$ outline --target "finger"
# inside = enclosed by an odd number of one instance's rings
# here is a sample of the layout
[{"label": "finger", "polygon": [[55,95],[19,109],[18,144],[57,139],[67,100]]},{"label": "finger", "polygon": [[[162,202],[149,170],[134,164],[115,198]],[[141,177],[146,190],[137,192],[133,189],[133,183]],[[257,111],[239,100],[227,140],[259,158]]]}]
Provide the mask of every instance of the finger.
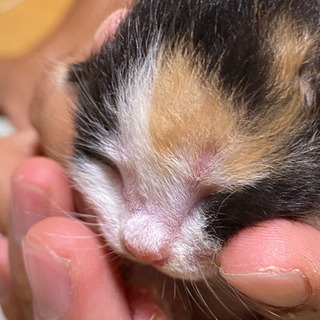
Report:
[{"label": "finger", "polygon": [[0,154],[0,177],[1,175],[0,184],[1,195],[0,200],[0,232],[7,235],[7,230],[9,206],[10,183],[12,176],[13,172],[17,166],[29,157],[30,157],[36,153],[38,149],[38,138],[36,132],[31,129],[18,132],[10,136],[0,139],[0,148],[2,151]]},{"label": "finger", "polygon": [[79,222],[70,218],[62,218],[57,217],[44,220],[32,227],[23,242],[24,254],[33,295],[35,299],[35,319],[61,319],[65,320],[78,319],[120,319],[125,320],[131,318],[125,295],[120,284],[119,280],[111,263],[97,238],[92,232]]},{"label": "finger", "polygon": [[69,185],[68,178],[60,166],[53,161],[45,158],[32,158],[23,163],[14,173],[12,188],[12,208],[9,243],[11,270],[15,289],[19,299],[15,305],[19,304],[21,309],[24,310],[26,319],[32,319],[32,297],[27,276],[25,270],[24,262],[22,254],[22,240],[31,226],[49,216],[59,215],[63,215],[65,211],[73,210],[72,199],[72,192]]},{"label": "finger", "polygon": [[23,319],[23,315],[18,307],[13,308],[12,306],[17,306],[16,302],[17,298],[13,289],[12,281],[9,263],[8,252],[8,242],[6,237],[0,235],[0,303],[3,311],[8,319],[12,320],[16,320]]},{"label": "finger", "polygon": [[63,169],[55,162],[46,158],[37,157],[29,159],[16,169],[13,177],[12,188],[12,204],[11,227],[11,236],[19,248],[22,240],[30,227],[39,221],[49,216],[63,215],[73,210],[72,191],[70,187],[68,178]]},{"label": "finger", "polygon": [[319,319],[320,315],[320,250],[318,244],[320,240],[320,231],[310,226],[296,222],[281,220],[275,220],[243,231],[226,246],[220,257],[220,261],[222,270],[221,274],[230,284],[248,296],[269,306],[275,307],[274,311],[282,315],[295,315],[295,319]]},{"label": "finger", "polygon": [[39,193],[45,197],[49,198],[50,206],[50,211],[44,211],[45,216],[51,215],[52,216],[61,215],[74,210],[73,203],[73,192],[70,186],[69,179],[64,169],[56,162],[50,159],[43,157],[35,157],[27,160],[16,169],[14,173],[12,187],[14,196],[19,199],[18,204],[21,199],[28,198],[28,190],[30,190],[31,195],[34,196]]}]

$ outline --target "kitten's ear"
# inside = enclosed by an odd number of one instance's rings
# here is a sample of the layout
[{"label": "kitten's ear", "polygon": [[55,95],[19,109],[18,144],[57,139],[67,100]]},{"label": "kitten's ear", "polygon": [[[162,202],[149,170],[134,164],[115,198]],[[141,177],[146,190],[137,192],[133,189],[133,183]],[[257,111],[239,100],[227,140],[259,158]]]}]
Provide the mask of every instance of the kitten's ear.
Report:
[{"label": "kitten's ear", "polygon": [[305,106],[310,107],[315,107],[318,109],[320,106],[320,75],[316,74],[318,75],[312,75],[307,78],[308,79],[303,79],[301,84],[302,86],[304,101]]},{"label": "kitten's ear", "polygon": [[[128,9],[119,9],[107,17],[101,24],[96,33],[94,37],[92,49],[93,57],[95,53],[99,52],[102,46],[106,41],[110,40],[114,37],[119,25],[126,17],[128,13]],[[90,66],[90,62],[91,57],[88,57],[88,60],[78,62],[68,65],[67,83],[71,85],[71,88],[79,88],[83,87],[85,82],[90,79],[89,75],[92,73],[92,69]]]},{"label": "kitten's ear", "polygon": [[98,51],[100,49],[104,42],[108,40],[113,38],[120,23],[126,18],[128,11],[127,9],[119,9],[106,18],[102,23],[98,29],[94,37],[93,48]]}]

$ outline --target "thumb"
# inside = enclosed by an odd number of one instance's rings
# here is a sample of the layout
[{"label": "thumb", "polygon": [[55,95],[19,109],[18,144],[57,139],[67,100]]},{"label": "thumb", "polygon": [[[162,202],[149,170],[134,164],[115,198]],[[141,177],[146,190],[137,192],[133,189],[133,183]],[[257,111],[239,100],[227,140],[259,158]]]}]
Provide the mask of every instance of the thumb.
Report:
[{"label": "thumb", "polygon": [[30,229],[23,242],[23,252],[28,276],[34,300],[35,320],[48,320],[59,319],[63,320],[110,319],[121,319],[126,320],[131,318],[125,295],[118,277],[105,251],[101,249],[101,244],[93,233],[77,220],[61,217],[52,217],[38,223]]},{"label": "thumb", "polygon": [[318,245],[320,238],[320,231],[308,225],[284,220],[276,220],[264,223],[256,227],[244,230],[230,241],[223,251],[220,257],[221,269],[221,274],[228,283],[249,297],[263,304],[263,309],[268,311],[269,317],[276,313],[279,320],[279,315],[284,319],[294,316],[294,319],[315,320],[320,318],[320,249]]}]

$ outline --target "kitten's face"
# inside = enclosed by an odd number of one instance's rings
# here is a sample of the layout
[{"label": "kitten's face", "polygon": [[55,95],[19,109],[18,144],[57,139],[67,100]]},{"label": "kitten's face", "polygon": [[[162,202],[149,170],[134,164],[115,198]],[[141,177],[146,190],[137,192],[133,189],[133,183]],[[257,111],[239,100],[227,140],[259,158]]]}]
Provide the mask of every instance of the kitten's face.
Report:
[{"label": "kitten's face", "polygon": [[197,0],[188,1],[142,0],[134,7],[120,27],[113,41],[107,43],[87,61],[73,66],[70,72],[70,81],[77,84],[79,109],[75,122],[77,132],[71,174],[80,192],[86,197],[96,214],[102,231],[109,245],[117,252],[152,265],[170,275],[187,279],[211,278],[216,270],[214,259],[225,241],[240,230],[260,221],[276,217],[299,218],[317,209],[320,175],[318,167],[319,144],[318,121],[318,72],[319,68],[317,35],[319,10],[317,1],[311,1],[313,5],[304,5],[299,1],[292,1],[290,9],[285,6],[286,1],[209,1],[205,3]]},{"label": "kitten's face", "polygon": [[[81,158],[76,160],[73,174],[81,190],[91,202],[99,218],[102,230],[111,246],[118,252],[151,264],[172,276],[190,279],[197,279],[203,276],[208,277],[214,273],[214,258],[221,244],[206,232],[206,217],[201,204],[204,199],[221,188],[223,175],[217,150],[219,146],[213,144],[212,134],[203,125],[209,125],[210,121],[217,122],[209,113],[208,97],[203,96],[198,86],[198,79],[182,66],[182,59],[176,70],[165,79],[161,73],[151,86],[150,79],[154,77],[155,72],[170,72],[156,67],[157,61],[151,56],[131,80],[130,88],[123,87],[117,103],[120,111],[117,115],[117,128],[115,133],[101,136],[96,146],[99,151],[91,153],[91,159]],[[171,87],[172,77],[184,84],[175,88]],[[221,125],[229,132],[232,126],[229,122]],[[225,117],[225,123],[228,115],[220,114]]]}]

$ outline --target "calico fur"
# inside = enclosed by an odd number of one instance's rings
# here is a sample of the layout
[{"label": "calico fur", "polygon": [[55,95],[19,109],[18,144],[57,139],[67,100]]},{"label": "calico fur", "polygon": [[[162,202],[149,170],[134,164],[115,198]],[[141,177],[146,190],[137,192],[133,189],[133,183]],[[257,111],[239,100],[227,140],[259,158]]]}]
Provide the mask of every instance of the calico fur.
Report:
[{"label": "calico fur", "polygon": [[319,24],[320,1],[282,0],[141,0],[132,6],[112,41],[108,41],[86,61],[72,65],[67,79],[77,95],[76,132],[70,173],[77,187],[96,212],[101,229],[109,245],[116,251],[134,260],[149,263],[168,275],[189,280],[213,278],[217,272],[213,259],[229,238],[246,228],[268,219],[281,218],[307,221],[318,214],[320,201],[319,74],[320,69]]},{"label": "calico fur", "polygon": [[[267,218],[282,217],[297,218],[317,209],[319,189],[318,162],[318,93],[319,52],[318,39],[319,1],[206,1],[153,1],[139,1],[132,9],[127,19],[121,25],[114,41],[105,44],[100,53],[93,55],[88,61],[73,66],[70,72],[70,81],[79,84],[79,112],[76,120],[78,136],[75,141],[75,154],[99,160],[113,158],[102,144],[101,138],[112,147],[121,139],[138,152],[148,152],[150,157],[155,157],[162,167],[170,167],[170,162],[179,161],[180,156],[208,173],[203,178],[209,190],[202,195],[203,211],[209,222],[207,231],[224,241],[242,228]],[[201,153],[208,154],[207,165],[201,165],[205,156],[201,159]],[[200,180],[195,172],[189,172],[190,179]],[[190,171],[190,163],[178,170]],[[122,159],[114,159],[116,165]]]}]

